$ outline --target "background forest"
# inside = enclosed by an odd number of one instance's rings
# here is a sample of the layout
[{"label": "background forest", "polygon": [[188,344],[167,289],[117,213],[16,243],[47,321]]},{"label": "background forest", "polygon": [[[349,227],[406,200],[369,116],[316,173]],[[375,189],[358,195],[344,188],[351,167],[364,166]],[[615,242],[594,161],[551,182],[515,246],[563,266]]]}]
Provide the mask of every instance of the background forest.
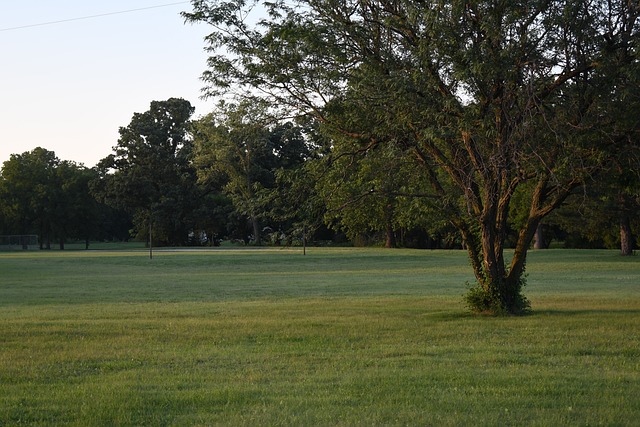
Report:
[{"label": "background forest", "polygon": [[[119,130],[121,135],[113,154],[92,168],[56,157],[55,153],[42,148],[14,155],[2,165],[0,176],[0,235],[38,234],[41,248],[64,247],[65,242],[148,240],[150,219],[155,244],[174,246],[215,246],[224,241],[255,245],[300,245],[305,234],[310,244],[339,244],[421,248],[462,248],[462,240],[445,216],[431,205],[427,182],[422,182],[412,157],[392,147],[351,154],[325,134],[311,121],[287,121],[274,124],[259,106],[222,104],[205,117],[193,120],[190,102],[180,99],[152,102],[148,112],[134,114],[131,124]],[[585,182],[572,198],[543,222],[535,239],[535,247],[600,248],[619,248],[623,239],[635,249],[640,223],[640,189],[634,157],[627,157],[627,164],[617,164],[609,171]],[[518,198],[512,206],[514,222],[520,221],[530,206]],[[511,246],[515,241],[515,225],[510,232]]]}]

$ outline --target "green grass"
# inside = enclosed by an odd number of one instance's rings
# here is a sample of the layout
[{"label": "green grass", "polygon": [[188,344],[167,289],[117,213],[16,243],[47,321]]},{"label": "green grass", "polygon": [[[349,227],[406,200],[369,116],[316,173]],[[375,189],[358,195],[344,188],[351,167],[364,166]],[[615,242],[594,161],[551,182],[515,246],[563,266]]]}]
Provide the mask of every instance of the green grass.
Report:
[{"label": "green grass", "polygon": [[0,253],[0,425],[543,425],[638,425],[640,407],[640,258],[622,258],[612,251],[544,251],[530,253],[527,293],[535,314],[516,318],[475,317],[464,310],[464,282],[472,279],[464,252],[360,249],[311,249],[306,257],[297,250],[222,250],[202,252],[156,252],[152,261],[144,251]]}]

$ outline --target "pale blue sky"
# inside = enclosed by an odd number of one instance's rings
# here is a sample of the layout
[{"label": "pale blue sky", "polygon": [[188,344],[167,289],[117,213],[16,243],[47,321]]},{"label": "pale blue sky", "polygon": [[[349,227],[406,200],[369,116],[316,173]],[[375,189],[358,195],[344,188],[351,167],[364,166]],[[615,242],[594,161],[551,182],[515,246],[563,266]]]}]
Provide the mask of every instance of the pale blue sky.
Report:
[{"label": "pale blue sky", "polygon": [[[60,159],[80,162],[90,167],[109,154],[117,141],[119,127],[128,125],[134,112],[146,112],[151,101],[179,97],[189,100],[196,108],[196,117],[208,113],[213,107],[213,103],[200,100],[202,84],[199,79],[206,66],[203,38],[209,30],[206,26],[185,24],[179,13],[190,9],[190,3],[167,0],[32,0],[28,1],[0,0],[0,164],[9,159],[10,154],[29,151],[38,146],[54,151]],[[73,21],[14,29],[13,28],[63,20]],[[103,14],[109,15],[84,19],[74,19]],[[110,13],[149,8],[125,13]]]}]

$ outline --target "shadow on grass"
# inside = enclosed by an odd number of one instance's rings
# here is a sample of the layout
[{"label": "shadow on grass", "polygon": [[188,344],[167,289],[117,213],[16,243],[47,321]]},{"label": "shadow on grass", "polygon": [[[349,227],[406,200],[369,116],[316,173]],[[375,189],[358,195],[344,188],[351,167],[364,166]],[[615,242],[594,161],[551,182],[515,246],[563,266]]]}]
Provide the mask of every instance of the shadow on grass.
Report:
[{"label": "shadow on grass", "polygon": [[455,321],[475,319],[505,319],[526,318],[549,317],[561,317],[611,315],[619,316],[622,315],[640,316],[640,309],[621,309],[603,308],[600,309],[534,309],[525,313],[517,315],[501,315],[482,313],[477,313],[463,310],[459,311],[441,311],[424,313],[430,319],[440,321]]},{"label": "shadow on grass", "polygon": [[480,318],[484,316],[473,313],[469,311],[462,310],[460,311],[445,311],[429,312],[425,313],[425,316],[432,320],[445,321],[455,321],[469,319]]},{"label": "shadow on grass", "polygon": [[618,315],[640,315],[640,309],[621,309],[603,308],[601,309],[553,309],[533,310],[528,316],[574,316],[597,315],[605,314]]}]

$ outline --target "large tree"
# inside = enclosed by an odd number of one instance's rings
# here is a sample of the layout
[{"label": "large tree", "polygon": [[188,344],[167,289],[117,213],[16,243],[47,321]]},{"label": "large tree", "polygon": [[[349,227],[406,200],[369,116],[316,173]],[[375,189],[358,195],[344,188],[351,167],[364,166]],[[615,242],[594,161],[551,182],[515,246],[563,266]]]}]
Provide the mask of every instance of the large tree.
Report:
[{"label": "large tree", "polygon": [[281,123],[273,123],[267,107],[264,103],[251,103],[229,104],[221,103],[215,111],[194,123],[195,160],[202,185],[221,188],[232,200],[237,214],[247,219],[251,227],[252,240],[256,244],[261,245],[263,227],[268,219],[273,225],[281,219],[272,212],[272,204],[277,193],[276,188],[277,173],[280,169],[289,170],[303,163],[310,154],[300,127],[289,122]]},{"label": "large tree", "polygon": [[195,158],[201,183],[208,185],[220,185],[232,200],[237,213],[247,218],[251,226],[251,241],[260,246],[262,230],[259,193],[272,184],[273,178],[270,170],[274,155],[269,138],[268,130],[262,114],[262,109],[250,104],[236,105],[221,104],[216,111],[202,118],[194,124],[195,136]]},{"label": "large tree", "polygon": [[134,216],[134,222],[140,236],[150,237],[150,232],[159,243],[179,245],[187,243],[193,220],[190,216],[197,202],[195,170],[192,166],[191,159],[192,144],[189,134],[190,119],[194,109],[188,101],[176,97],[163,101],[152,101],[148,111],[134,114],[129,125],[119,129],[120,137],[113,153],[98,163],[99,178],[92,182],[92,190],[98,199],[112,206],[129,210]]},{"label": "large tree", "polygon": [[[489,0],[485,1],[351,0],[288,0],[263,2],[259,7],[269,15],[252,26],[251,12],[261,2],[193,0],[193,12],[185,14],[188,20],[211,23],[213,31],[207,38],[211,55],[204,77],[210,84],[210,95],[266,96],[286,110],[315,116],[318,120],[352,138],[361,148],[393,143],[412,151],[440,204],[441,209],[462,235],[478,285],[467,296],[471,307],[482,312],[521,313],[530,305],[522,293],[526,254],[540,221],[564,202],[572,192],[601,167],[602,153],[613,146],[597,130],[603,111],[597,107],[599,97],[611,95],[618,81],[610,66],[623,50],[631,67],[638,67],[638,2],[626,0]],[[511,199],[524,183],[530,207],[519,231],[512,257],[504,257]]]}]

